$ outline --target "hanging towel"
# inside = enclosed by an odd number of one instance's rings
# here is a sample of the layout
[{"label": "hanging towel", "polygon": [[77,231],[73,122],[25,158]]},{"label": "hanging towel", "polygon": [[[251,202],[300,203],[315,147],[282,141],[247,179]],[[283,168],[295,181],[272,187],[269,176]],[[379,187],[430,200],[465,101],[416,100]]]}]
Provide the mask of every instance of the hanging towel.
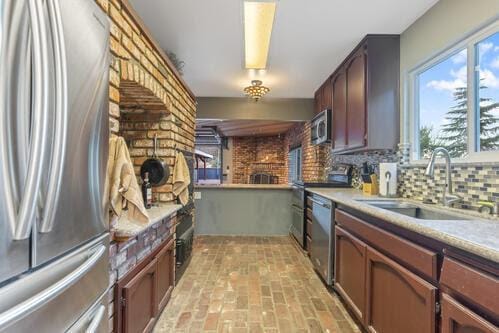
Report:
[{"label": "hanging towel", "polygon": [[109,188],[106,190],[106,194],[109,195],[109,200],[112,211],[116,216],[120,217],[124,206],[128,207],[127,215],[130,222],[138,222],[142,224],[149,224],[149,217],[144,205],[141,191],[136,178],[127,146],[124,139],[118,136],[114,136],[110,138],[109,149],[108,169]]},{"label": "hanging towel", "polygon": [[184,205],[188,202],[189,196],[188,187],[191,181],[190,178],[189,169],[186,161],[184,156],[182,152],[179,152],[176,157],[174,170],[173,173],[173,194],[179,198],[181,204]]}]

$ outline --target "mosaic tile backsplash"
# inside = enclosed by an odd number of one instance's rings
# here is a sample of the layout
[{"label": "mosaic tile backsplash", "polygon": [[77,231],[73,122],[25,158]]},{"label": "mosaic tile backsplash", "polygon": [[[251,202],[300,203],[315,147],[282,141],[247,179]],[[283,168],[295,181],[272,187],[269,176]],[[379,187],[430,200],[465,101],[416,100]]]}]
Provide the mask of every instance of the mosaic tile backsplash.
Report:
[{"label": "mosaic tile backsplash", "polygon": [[[426,166],[422,165],[415,166],[409,164],[410,145],[401,145],[398,152],[391,150],[377,151],[345,155],[336,155],[328,154],[326,164],[328,171],[332,165],[339,163],[348,163],[360,167],[365,160],[370,164],[377,164],[381,162],[399,162],[398,177],[398,193],[401,197],[428,201],[440,204],[445,186],[445,165],[436,164],[434,177],[429,177],[424,174]],[[476,164],[457,164],[452,166],[452,179],[455,192],[464,199],[460,204],[461,208],[477,210],[480,206],[479,201],[499,202],[499,163],[478,163]]]}]

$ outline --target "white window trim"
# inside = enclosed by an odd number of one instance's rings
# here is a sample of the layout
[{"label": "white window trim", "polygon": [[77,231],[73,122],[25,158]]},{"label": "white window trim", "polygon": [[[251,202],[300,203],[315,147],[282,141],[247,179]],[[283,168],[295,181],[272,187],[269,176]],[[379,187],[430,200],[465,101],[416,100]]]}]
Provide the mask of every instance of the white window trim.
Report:
[{"label": "white window trim", "polygon": [[460,41],[454,44],[437,54],[425,60],[408,73],[406,77],[406,85],[405,89],[406,93],[408,109],[408,125],[410,142],[415,144],[411,144],[410,160],[410,164],[418,165],[427,164],[428,160],[419,158],[419,86],[417,82],[418,77],[421,73],[454,55],[466,48],[467,50],[467,63],[468,109],[468,129],[473,131],[473,134],[468,133],[468,156],[461,158],[457,158],[453,159],[453,163],[499,162],[499,151],[493,151],[475,152],[479,141],[479,130],[475,125],[478,119],[476,110],[477,106],[475,102],[477,93],[476,80],[477,70],[476,66],[471,64],[476,64],[476,57],[475,44],[495,33],[499,32],[499,19],[494,19],[494,21],[479,29]]}]

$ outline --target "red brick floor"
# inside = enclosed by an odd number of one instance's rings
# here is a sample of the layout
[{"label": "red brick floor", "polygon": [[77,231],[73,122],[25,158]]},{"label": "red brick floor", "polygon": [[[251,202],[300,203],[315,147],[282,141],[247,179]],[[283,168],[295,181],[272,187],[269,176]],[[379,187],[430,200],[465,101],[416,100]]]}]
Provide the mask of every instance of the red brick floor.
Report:
[{"label": "red brick floor", "polygon": [[238,237],[204,236],[196,238],[191,262],[180,282],[174,290],[172,298],[160,317],[154,331],[158,332],[287,332],[360,332],[347,313],[336,295],[329,292],[314,272],[308,259],[289,237]]}]

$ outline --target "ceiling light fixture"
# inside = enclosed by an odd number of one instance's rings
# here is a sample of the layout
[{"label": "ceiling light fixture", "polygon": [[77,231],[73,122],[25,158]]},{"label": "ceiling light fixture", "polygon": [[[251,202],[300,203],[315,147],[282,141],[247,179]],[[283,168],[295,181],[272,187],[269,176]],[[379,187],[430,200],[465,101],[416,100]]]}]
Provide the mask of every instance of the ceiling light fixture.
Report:
[{"label": "ceiling light fixture", "polygon": [[244,92],[249,96],[256,102],[260,100],[263,96],[269,92],[270,90],[269,88],[262,85],[262,81],[258,80],[252,80],[251,82],[251,86],[248,86],[244,88]]},{"label": "ceiling light fixture", "polygon": [[245,48],[245,69],[265,69],[267,66],[267,61],[269,48],[276,6],[276,2],[254,1],[244,1],[244,26]]}]

